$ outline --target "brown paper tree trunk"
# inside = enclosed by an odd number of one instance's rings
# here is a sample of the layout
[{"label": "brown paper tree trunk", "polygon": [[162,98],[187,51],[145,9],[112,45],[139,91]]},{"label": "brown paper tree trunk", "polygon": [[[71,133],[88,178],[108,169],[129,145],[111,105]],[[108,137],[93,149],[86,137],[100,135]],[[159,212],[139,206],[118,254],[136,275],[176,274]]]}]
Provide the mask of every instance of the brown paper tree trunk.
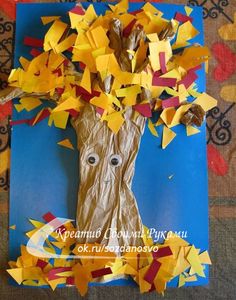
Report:
[{"label": "brown paper tree trunk", "polygon": [[[79,166],[80,182],[78,194],[77,217],[77,228],[80,235],[78,239],[78,243],[92,243],[96,242],[110,246],[121,246],[133,245],[137,246],[142,244],[142,240],[138,235],[142,233],[142,224],[135,197],[131,189],[136,157],[138,152],[140,142],[145,126],[145,118],[139,115],[134,121],[132,117],[132,109],[126,111],[125,116],[126,121],[116,135],[110,130],[105,122],[101,122],[96,114],[94,107],[87,105],[84,110],[77,119],[72,122],[77,134],[78,146],[80,153],[80,161]],[[116,166],[111,165],[115,156],[115,162],[119,161],[120,165]]]}]

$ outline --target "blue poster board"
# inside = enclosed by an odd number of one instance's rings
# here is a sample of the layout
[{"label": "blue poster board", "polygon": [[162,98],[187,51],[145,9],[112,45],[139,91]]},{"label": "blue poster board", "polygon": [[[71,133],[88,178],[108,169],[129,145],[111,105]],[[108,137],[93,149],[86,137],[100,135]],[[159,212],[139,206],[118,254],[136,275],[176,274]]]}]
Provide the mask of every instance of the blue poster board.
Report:
[{"label": "blue poster board", "polygon": [[[208,200],[205,123],[200,127],[201,133],[187,138],[184,125],[173,128],[178,135],[171,144],[163,151],[160,146],[160,139],[155,139],[146,127],[137,159],[133,186],[143,223],[150,228],[154,228],[159,231],[183,231],[187,233],[187,241],[204,250],[208,250]],[[28,218],[39,220],[48,210],[58,217],[75,219],[77,199],[78,177],[78,152],[59,147],[56,143],[68,137],[76,148],[76,136],[72,127],[62,130],[47,125],[46,119],[35,126],[31,127],[25,124],[14,126],[12,130],[10,209],[10,225],[15,224],[17,230],[10,230],[9,243],[10,259],[14,260],[20,253],[20,244],[26,244],[27,240],[25,233],[31,229]],[[17,11],[15,54],[15,67],[19,66],[19,57],[23,56],[30,59],[29,47],[23,45],[24,36],[33,36],[42,39],[49,26],[42,26],[40,16],[61,15],[64,19],[68,18],[67,12],[74,7],[74,3],[46,3],[42,4],[17,4]],[[203,45],[203,32],[202,11],[201,7],[195,7],[191,15],[194,19],[193,24],[201,33],[191,41]],[[152,4],[164,13],[164,18],[171,19],[177,11],[184,13],[184,6],[167,4]],[[30,112],[13,113],[13,120],[19,120],[32,117],[36,114],[37,109]],[[205,91],[205,74],[203,69],[197,72],[199,77],[197,82],[200,92]],[[208,283],[208,272],[206,269],[206,278],[201,278],[196,282],[189,283],[186,285],[203,285]],[[94,4],[96,12],[100,14],[106,10],[107,3]],[[136,10],[141,8],[144,3],[132,3],[129,10]],[[121,285],[131,284],[125,280],[118,280],[108,284]],[[169,284],[174,286],[178,283],[176,279]],[[83,3],[86,8],[90,3]]]}]

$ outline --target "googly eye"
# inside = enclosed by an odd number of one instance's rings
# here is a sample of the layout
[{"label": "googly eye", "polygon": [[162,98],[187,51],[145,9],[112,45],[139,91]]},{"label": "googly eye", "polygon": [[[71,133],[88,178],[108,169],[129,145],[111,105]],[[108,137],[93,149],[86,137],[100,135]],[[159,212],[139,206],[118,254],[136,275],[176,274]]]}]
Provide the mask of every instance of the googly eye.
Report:
[{"label": "googly eye", "polygon": [[99,156],[95,153],[91,153],[93,154],[89,154],[87,158],[87,163],[92,166],[96,166],[99,162]]},{"label": "googly eye", "polygon": [[110,158],[110,164],[115,167],[117,167],[121,165],[122,161],[122,159],[120,155],[112,155]]}]

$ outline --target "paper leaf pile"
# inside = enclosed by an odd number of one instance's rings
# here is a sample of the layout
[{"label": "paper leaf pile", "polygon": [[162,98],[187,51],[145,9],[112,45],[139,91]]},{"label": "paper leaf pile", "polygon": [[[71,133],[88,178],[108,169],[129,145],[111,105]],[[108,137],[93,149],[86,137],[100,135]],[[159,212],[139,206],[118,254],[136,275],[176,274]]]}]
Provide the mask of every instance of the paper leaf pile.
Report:
[{"label": "paper leaf pile", "polygon": [[[30,53],[34,58],[30,61],[23,57],[20,58],[21,68],[13,69],[9,77],[9,85],[8,96],[1,97],[0,102],[4,102],[15,97],[21,97],[19,103],[14,106],[19,112],[24,109],[29,111],[41,105],[41,99],[53,100],[56,105],[54,109],[49,108],[43,109],[31,120],[23,120],[12,125],[24,122],[33,125],[49,116],[49,124],[61,128],[66,128],[69,116],[75,117],[82,112],[85,105],[91,105],[95,106],[102,122],[106,122],[108,127],[116,134],[125,121],[124,113],[130,106],[138,114],[149,119],[148,126],[153,136],[158,136],[156,126],[163,126],[162,148],[164,148],[174,139],[176,135],[172,128],[182,123],[186,126],[187,136],[200,132],[194,127],[202,125],[205,112],[216,105],[216,100],[205,93],[199,93],[195,82],[198,77],[197,72],[209,58],[210,54],[206,47],[188,42],[198,34],[192,23],[191,9],[186,7],[186,15],[177,12],[172,20],[168,20],[163,17],[163,13],[149,3],[145,4],[139,11],[128,12],[128,1],[124,0],[116,5],[110,5],[104,15],[97,15],[92,4],[85,11],[80,4],[76,6],[69,12],[70,25],[66,23],[57,16],[42,17],[42,24],[52,23],[43,40],[26,36],[23,43],[31,47]],[[156,121],[151,117],[158,116]]]},{"label": "paper leaf pile", "polygon": [[[52,213],[48,213],[43,216],[45,222],[29,219],[34,228],[25,234],[31,241],[31,247],[38,251],[38,243],[44,238],[44,250],[53,255],[58,255],[58,258],[43,258],[37,257],[29,253],[29,248],[23,245],[21,247],[21,255],[14,261],[9,262],[10,267],[7,271],[14,279],[18,284],[22,284],[28,286],[50,286],[53,290],[59,285],[75,285],[82,296],[87,293],[89,283],[109,281],[114,279],[131,277],[139,286],[141,293],[148,292],[155,290],[159,293],[164,293],[167,283],[178,276],[178,287],[182,287],[185,283],[196,281],[199,277],[205,277],[204,269],[205,265],[212,264],[207,251],[201,251],[181,238],[176,234],[172,232],[166,233],[166,238],[162,244],[154,244],[147,228],[145,228],[143,236],[143,247],[141,251],[139,247],[126,250],[122,256],[117,256],[103,245],[95,244],[88,244],[82,245],[76,243],[76,229],[71,221],[63,224]],[[55,230],[50,233],[48,231],[52,228],[52,223],[57,224],[54,228],[60,228],[61,235]],[[40,236],[35,238],[36,232],[40,232]],[[96,252],[92,249],[96,245]],[[85,247],[79,251],[80,247]],[[48,234],[45,238],[45,233]]]}]

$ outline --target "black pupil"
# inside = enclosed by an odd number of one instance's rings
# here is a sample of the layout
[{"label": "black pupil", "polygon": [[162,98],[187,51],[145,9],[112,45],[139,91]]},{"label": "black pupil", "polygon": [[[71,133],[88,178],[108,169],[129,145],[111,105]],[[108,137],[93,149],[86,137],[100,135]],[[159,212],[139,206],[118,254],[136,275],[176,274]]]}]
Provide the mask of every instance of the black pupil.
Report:
[{"label": "black pupil", "polygon": [[88,158],[88,161],[90,164],[94,164],[96,161],[95,157],[91,156]]},{"label": "black pupil", "polygon": [[115,166],[118,165],[119,161],[118,158],[112,158],[111,160],[111,164]]}]

